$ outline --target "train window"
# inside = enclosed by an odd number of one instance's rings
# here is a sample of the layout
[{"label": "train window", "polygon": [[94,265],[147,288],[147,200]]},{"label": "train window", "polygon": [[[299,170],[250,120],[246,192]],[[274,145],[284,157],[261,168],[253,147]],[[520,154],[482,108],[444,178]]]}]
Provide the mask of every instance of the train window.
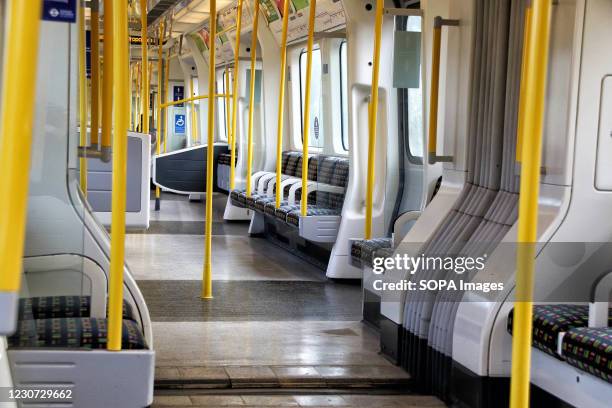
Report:
[{"label": "train window", "polygon": [[[216,98],[217,102],[217,109],[219,113],[218,117],[219,122],[218,127],[220,134],[220,138],[223,140],[228,140],[228,127],[230,119],[229,115],[231,115],[231,108],[228,112],[226,102],[226,97],[220,97]],[[219,93],[226,95],[231,92],[232,76],[231,71],[230,74],[227,70],[223,70],[221,75],[217,83],[217,87],[221,92]],[[226,86],[226,81],[229,80],[229,90]],[[229,75],[229,79],[227,76]]]},{"label": "train window", "polygon": [[[317,44],[312,53],[311,93],[310,110],[310,127],[309,147],[322,147],[323,139],[322,113],[320,101],[321,97],[322,70],[321,61],[321,51]],[[306,84],[307,53],[305,49],[301,51],[299,58],[300,78],[300,102],[301,120],[302,142],[303,140],[303,132],[304,104]]]},{"label": "train window", "polygon": [[341,123],[341,136],[342,146],[345,151],[349,151],[348,128],[348,74],[347,51],[347,42],[345,40],[341,42],[339,49],[339,58],[340,80],[340,97],[341,117],[340,115]]}]

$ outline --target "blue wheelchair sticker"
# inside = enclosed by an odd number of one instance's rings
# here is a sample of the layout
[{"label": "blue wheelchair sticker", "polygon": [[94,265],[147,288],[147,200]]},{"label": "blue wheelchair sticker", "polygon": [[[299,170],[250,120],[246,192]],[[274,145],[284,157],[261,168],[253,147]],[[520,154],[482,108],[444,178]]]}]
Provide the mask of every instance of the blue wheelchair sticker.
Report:
[{"label": "blue wheelchair sticker", "polygon": [[174,124],[175,122],[175,134],[184,134],[185,132],[185,124],[186,126],[185,119],[185,115],[183,114],[176,114]]}]

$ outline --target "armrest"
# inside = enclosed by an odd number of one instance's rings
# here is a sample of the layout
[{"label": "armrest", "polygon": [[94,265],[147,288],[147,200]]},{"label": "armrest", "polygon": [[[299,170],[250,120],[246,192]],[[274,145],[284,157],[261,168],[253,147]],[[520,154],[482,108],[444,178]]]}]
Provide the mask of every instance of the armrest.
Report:
[{"label": "armrest", "polygon": [[271,172],[265,171],[259,171],[252,174],[251,179],[253,184],[252,185],[252,190],[256,190],[259,179],[263,176],[270,173]]},{"label": "armrest", "polygon": [[611,271],[597,279],[594,283],[591,290],[591,297],[589,305],[589,327],[608,327],[609,301],[612,291],[612,271]]},{"label": "armrest", "polygon": [[402,238],[403,240],[403,236],[401,237],[398,236],[403,227],[409,222],[416,220],[420,217],[422,211],[408,211],[403,213],[395,220],[393,228],[392,236],[393,246],[395,246],[397,238],[400,242]]},{"label": "armrest", "polygon": [[[292,185],[296,183],[301,183],[301,179],[292,177],[289,178],[281,181],[280,189],[281,199],[283,201],[284,187]],[[274,195],[274,188],[276,184],[276,180],[272,179],[268,184],[268,189],[267,194],[271,196]]]},{"label": "armrest", "polygon": [[269,173],[261,176],[258,181],[257,190],[257,194],[262,195],[266,193],[266,189],[265,188],[267,181],[268,181],[275,178],[277,174],[273,173]]},{"label": "armrest", "polygon": [[[317,191],[332,193],[340,194],[344,193],[345,189],[344,187],[335,186],[323,183],[319,183],[314,181],[309,181],[307,185],[308,187],[308,194]],[[296,200],[295,196],[297,189],[301,188],[301,182],[300,182],[290,188],[288,199],[290,204],[294,204]]]}]

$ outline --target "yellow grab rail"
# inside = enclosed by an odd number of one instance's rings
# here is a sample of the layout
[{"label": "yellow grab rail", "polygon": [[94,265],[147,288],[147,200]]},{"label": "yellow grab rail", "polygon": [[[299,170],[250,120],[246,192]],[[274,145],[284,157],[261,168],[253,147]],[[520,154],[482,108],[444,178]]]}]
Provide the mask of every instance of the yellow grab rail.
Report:
[{"label": "yellow grab rail", "polygon": [[[81,0],[78,12],[79,46],[78,56],[79,70],[79,113],[80,139],[79,143],[81,148],[86,148],[88,144],[87,141],[88,115],[87,88],[86,57],[85,5],[85,1]],[[87,157],[80,157],[79,162],[79,171],[80,187],[84,195],[87,196]]]},{"label": "yellow grab rail", "polygon": [[[308,156],[309,152],[310,112],[311,87],[312,67],[312,54],[314,43],[314,35],[316,11],[316,0],[310,0],[309,19],[308,37],[307,46],[307,61],[306,72],[305,91],[304,106],[303,129],[302,181],[301,188],[301,197],[300,208],[301,216],[307,216],[307,202],[308,190],[307,186],[308,178]],[[281,187],[279,183],[277,190]]]},{"label": "yellow grab rail", "polygon": [[231,144],[231,138],[232,138],[230,126],[230,112],[229,79],[230,71],[229,67],[226,67],[225,72],[224,88],[224,92],[227,96],[225,98],[225,123],[227,139],[228,139],[228,144],[232,145]]},{"label": "yellow grab rail", "polygon": [[428,163],[433,164],[440,162],[452,162],[454,157],[448,156],[437,156],[437,136],[438,114],[439,83],[440,69],[441,39],[441,31],[443,26],[459,26],[459,20],[452,20],[444,19],[438,15],[434,19],[432,55],[431,93],[430,96],[429,122],[428,127]]},{"label": "yellow grab rail", "polygon": [[91,0],[91,17],[90,21],[91,29],[90,35],[91,69],[91,112],[90,135],[90,143],[93,147],[97,147],[99,143],[100,115],[100,75],[99,68],[100,64],[99,47],[99,0]]},{"label": "yellow grab rail", "polygon": [[243,0],[238,0],[236,26],[236,35],[235,52],[234,71],[232,93],[232,119],[231,128],[232,140],[230,146],[230,191],[235,190],[235,162],[236,158],[237,112],[239,78],[240,45],[241,37],[242,12],[243,8]]},{"label": "yellow grab rail", "polygon": [[524,124],[523,120],[525,113],[525,94],[526,70],[529,63],[527,49],[526,45],[531,31],[531,8],[529,5],[525,11],[524,31],[523,40],[523,48],[521,66],[521,80],[520,84],[519,107],[517,126],[517,136],[516,151],[515,153],[517,162],[521,163],[522,144],[524,132],[523,125]]},{"label": "yellow grab rail", "polygon": [[368,105],[368,148],[367,177],[365,206],[365,229],[364,233],[365,239],[372,239],[373,200],[375,177],[375,163],[376,141],[378,103],[379,74],[381,42],[383,20],[384,4],[384,0],[377,0],[374,29],[374,48],[371,91],[371,99]]},{"label": "yellow grab rail", "polygon": [[254,115],[255,90],[256,70],[256,59],[257,39],[257,35],[259,15],[259,0],[254,0],[255,7],[253,12],[254,16],[252,36],[250,55],[251,59],[250,64],[250,70],[249,113],[247,144],[247,157],[246,180],[246,193],[247,197],[251,197],[252,187],[251,185],[253,157],[253,137]]},{"label": "yellow grab rail", "polygon": [[104,31],[104,40],[103,55],[104,59],[103,70],[103,75],[104,81],[102,88],[102,125],[101,148],[101,157],[102,161],[107,162],[111,159],[111,144],[112,122],[113,115],[112,111],[113,85],[113,36],[108,34],[112,31],[112,19],[113,13],[112,0],[104,0],[104,21],[103,25]]},{"label": "yellow grab rail", "polygon": [[128,51],[128,26],[127,13],[121,8],[126,6],[123,0],[113,0],[114,13],[113,14],[113,35],[115,42],[113,49],[113,77],[114,111],[112,177],[112,205],[110,275],[109,290],[108,325],[108,338],[107,349],[113,351],[121,351],[122,343],[123,284],[125,245],[125,228],[127,160],[128,92],[128,70],[129,66]]},{"label": "yellow grab rail", "polygon": [[281,183],[282,163],[282,145],[283,137],[284,115],[284,104],[286,79],[287,47],[287,39],[289,15],[289,1],[285,0],[283,7],[283,18],[280,49],[281,51],[280,76],[280,84],[278,108],[276,160],[276,186],[275,207],[279,209],[281,202],[282,190],[280,187]]},{"label": "yellow grab rail", "polygon": [[[207,94],[205,95],[198,95],[193,97],[181,99],[179,100],[166,102],[161,104],[162,107],[165,108],[169,106],[172,106],[189,102],[197,100],[208,99],[209,95]],[[215,94],[212,96],[216,98],[219,97],[225,97],[228,95],[226,94]]]},{"label": "yellow grab rail", "polygon": [[530,374],[532,331],[532,323],[535,252],[535,243],[537,239],[538,201],[539,192],[542,139],[544,121],[551,12],[551,0],[534,0],[531,6],[531,22],[526,44],[528,64],[523,67],[527,70],[523,73],[525,80],[524,92],[523,127],[524,136],[522,150],[522,169],[520,185],[518,225],[516,292],[512,342],[511,408],[529,407]]},{"label": "yellow grab rail", "polygon": [[[158,156],[161,152],[162,117],[163,112],[162,103],[162,84],[163,62],[163,43],[165,31],[165,27],[164,22],[161,22],[159,28],[158,64],[157,70],[158,74],[157,84],[158,83],[157,101],[158,109],[157,121],[156,126],[157,126],[156,137],[156,153]],[[155,211],[160,211],[160,187],[156,185],[155,190]]]},{"label": "yellow grab rail", "polygon": [[[203,280],[201,297],[204,299],[212,299],[212,228],[213,206],[213,192],[214,130],[215,100],[211,98],[208,104],[207,164],[206,173],[206,194],[205,235],[205,255],[203,273]],[[209,95],[214,95],[215,91],[215,47],[211,46],[209,52],[209,74],[208,91]],[[210,36],[213,45],[217,26],[216,0],[209,0],[210,14]]]},{"label": "yellow grab rail", "polygon": [[142,81],[142,111],[143,118],[142,133],[149,134],[149,86],[148,63],[148,44],[147,21],[147,0],[140,0],[141,10],[141,45],[142,67],[143,72]]},{"label": "yellow grab rail", "polygon": [[[0,273],[0,292],[19,292],[25,234],[33,127],[39,32],[42,2],[13,1],[11,4],[5,43],[5,61],[4,61],[0,131],[0,170],[3,177],[3,192],[0,196],[0,259],[2,259],[2,269]],[[20,100],[24,103],[12,103]]]},{"label": "yellow grab rail", "polygon": [[[170,70],[170,56],[168,51],[168,57],[166,58],[166,62],[164,80],[164,99],[168,99],[169,76]],[[164,132],[163,137],[164,149],[164,153],[168,152],[167,151],[167,145],[168,123],[168,113],[166,110],[164,113]],[[170,28],[170,34],[172,31],[170,26]],[[161,107],[165,107],[163,103]]]},{"label": "yellow grab rail", "polygon": [[[195,105],[194,101],[191,101],[191,121],[192,139],[192,143],[195,144],[198,137],[197,126],[197,121],[195,109]],[[194,81],[193,77],[191,77],[190,84],[190,96],[194,96]]]}]

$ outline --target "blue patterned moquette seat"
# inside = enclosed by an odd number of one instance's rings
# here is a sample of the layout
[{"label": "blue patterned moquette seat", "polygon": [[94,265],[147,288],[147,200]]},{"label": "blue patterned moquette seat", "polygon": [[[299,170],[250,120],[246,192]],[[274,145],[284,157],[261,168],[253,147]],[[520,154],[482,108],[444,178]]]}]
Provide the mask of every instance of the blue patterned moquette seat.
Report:
[{"label": "blue patterned moquette seat", "polygon": [[598,377],[612,384],[612,327],[602,328],[595,328],[582,327],[570,329],[563,338],[562,345],[562,355],[569,364]]}]

